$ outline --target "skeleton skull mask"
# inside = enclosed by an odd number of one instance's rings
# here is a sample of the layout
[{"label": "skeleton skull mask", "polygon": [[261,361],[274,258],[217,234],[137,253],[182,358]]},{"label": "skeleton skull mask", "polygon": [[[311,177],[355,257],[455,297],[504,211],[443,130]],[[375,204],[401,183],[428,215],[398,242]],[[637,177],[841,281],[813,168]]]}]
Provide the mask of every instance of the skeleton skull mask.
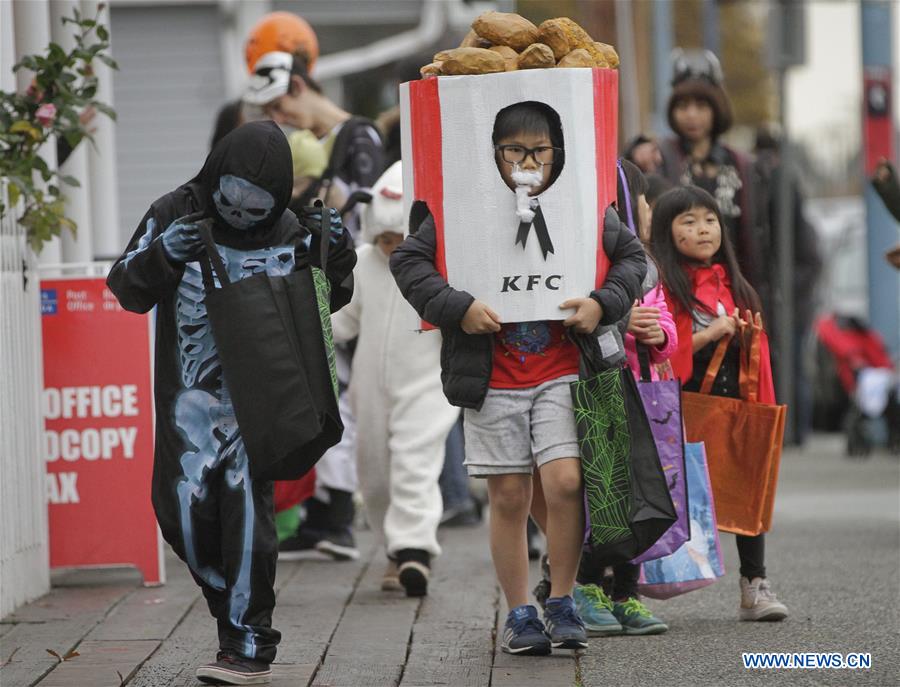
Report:
[{"label": "skeleton skull mask", "polygon": [[213,194],[213,199],[219,215],[229,226],[239,230],[250,230],[257,224],[266,220],[272,212],[275,205],[275,200],[269,192],[243,178],[231,175],[224,175],[219,180],[219,187]]}]

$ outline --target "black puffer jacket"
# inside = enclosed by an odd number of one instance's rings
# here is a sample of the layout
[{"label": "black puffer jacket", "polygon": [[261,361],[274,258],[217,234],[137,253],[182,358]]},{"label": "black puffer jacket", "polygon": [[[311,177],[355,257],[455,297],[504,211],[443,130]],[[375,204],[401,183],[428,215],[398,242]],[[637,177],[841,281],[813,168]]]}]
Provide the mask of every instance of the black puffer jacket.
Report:
[{"label": "black puffer jacket", "polygon": [[[439,327],[443,337],[441,356],[443,390],[451,404],[466,408],[480,409],[487,392],[492,371],[494,334],[469,335],[462,331],[460,324],[474,297],[468,293],[452,288],[435,268],[436,236],[433,218],[429,214],[419,226],[393,253],[390,260],[391,270],[402,293],[422,319]],[[647,269],[644,252],[639,241],[620,221],[614,209],[609,207],[604,218],[603,248],[612,263],[603,286],[590,294],[603,308],[602,324],[614,323],[623,318],[633,303],[641,294],[641,284]]]}]

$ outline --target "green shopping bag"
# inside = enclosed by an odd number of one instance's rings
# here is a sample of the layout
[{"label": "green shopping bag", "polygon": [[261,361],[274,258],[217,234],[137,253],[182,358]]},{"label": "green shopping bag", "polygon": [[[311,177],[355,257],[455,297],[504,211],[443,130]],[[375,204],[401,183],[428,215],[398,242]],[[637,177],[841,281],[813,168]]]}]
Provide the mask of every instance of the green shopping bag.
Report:
[{"label": "green shopping bag", "polygon": [[587,526],[592,553],[609,565],[629,561],[645,552],[670,528],[677,518],[648,420],[633,376],[627,367],[604,369],[595,336],[573,335],[581,353],[581,375],[571,386],[579,444],[585,493]]}]

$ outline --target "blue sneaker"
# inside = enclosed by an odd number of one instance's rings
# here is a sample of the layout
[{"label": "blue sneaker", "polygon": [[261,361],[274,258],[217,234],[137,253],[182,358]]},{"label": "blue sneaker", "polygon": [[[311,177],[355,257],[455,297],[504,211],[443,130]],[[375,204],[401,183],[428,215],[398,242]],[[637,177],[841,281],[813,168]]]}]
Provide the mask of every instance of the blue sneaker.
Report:
[{"label": "blue sneaker", "polygon": [[626,635],[649,635],[665,633],[669,628],[664,622],[653,616],[647,607],[636,598],[630,598],[623,603],[614,602],[612,611],[614,616],[618,619],[622,626]]},{"label": "blue sneaker", "polygon": [[576,651],[586,649],[588,645],[585,626],[577,611],[572,596],[548,598],[546,602],[544,617],[550,639],[551,647],[558,649],[570,649]]},{"label": "blue sneaker", "polygon": [[507,653],[521,655],[546,655],[551,653],[551,643],[545,631],[544,624],[540,619],[535,608],[527,604],[516,607],[509,612],[504,628],[501,643],[502,650]]},{"label": "blue sneaker", "polygon": [[623,627],[613,614],[613,603],[600,586],[592,584],[575,586],[573,595],[577,611],[584,623],[588,636],[597,636],[618,635],[623,633]]}]

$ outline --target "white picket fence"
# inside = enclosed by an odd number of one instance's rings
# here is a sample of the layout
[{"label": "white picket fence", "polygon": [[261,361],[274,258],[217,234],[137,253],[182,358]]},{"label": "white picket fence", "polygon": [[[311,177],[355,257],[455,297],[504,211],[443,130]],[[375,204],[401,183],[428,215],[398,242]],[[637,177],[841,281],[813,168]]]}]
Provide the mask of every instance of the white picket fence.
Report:
[{"label": "white picket fence", "polygon": [[[48,540],[41,391],[43,387],[42,351],[40,308],[40,288],[35,255],[27,248],[24,229],[14,221],[14,213],[9,212],[0,221],[0,617],[4,617],[19,605],[49,591]],[[6,183],[0,178],[0,192],[6,200]]]}]

